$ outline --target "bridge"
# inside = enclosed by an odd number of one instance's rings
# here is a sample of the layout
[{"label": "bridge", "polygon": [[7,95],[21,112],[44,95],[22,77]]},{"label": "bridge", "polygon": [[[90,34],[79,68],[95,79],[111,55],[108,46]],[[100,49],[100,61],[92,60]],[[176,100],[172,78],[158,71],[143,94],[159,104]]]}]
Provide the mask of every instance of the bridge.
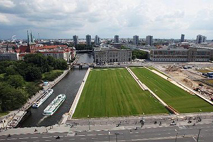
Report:
[{"label": "bridge", "polygon": [[73,68],[77,68],[81,69],[85,68],[94,67],[94,63],[74,63],[70,66]]}]

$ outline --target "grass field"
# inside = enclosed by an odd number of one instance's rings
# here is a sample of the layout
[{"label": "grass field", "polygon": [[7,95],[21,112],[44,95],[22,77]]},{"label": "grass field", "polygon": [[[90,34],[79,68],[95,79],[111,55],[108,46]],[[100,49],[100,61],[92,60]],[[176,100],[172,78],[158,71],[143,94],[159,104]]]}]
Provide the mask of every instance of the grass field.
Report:
[{"label": "grass field", "polygon": [[143,114],[150,114],[169,113],[148,91],[143,91],[129,73],[126,69],[122,68],[120,69],[95,69],[91,70],[87,80],[80,99],[73,117],[76,118],[86,118],[89,114],[89,117],[109,117],[126,116]]},{"label": "grass field", "polygon": [[199,111],[206,112],[212,112],[213,110],[213,106],[203,100],[199,98],[195,95],[192,95],[185,91],[174,85],[168,81],[155,74],[147,69],[143,68],[131,68],[131,69],[140,80],[145,84],[166,103],[174,108],[178,111],[182,113],[197,112],[201,112]]}]

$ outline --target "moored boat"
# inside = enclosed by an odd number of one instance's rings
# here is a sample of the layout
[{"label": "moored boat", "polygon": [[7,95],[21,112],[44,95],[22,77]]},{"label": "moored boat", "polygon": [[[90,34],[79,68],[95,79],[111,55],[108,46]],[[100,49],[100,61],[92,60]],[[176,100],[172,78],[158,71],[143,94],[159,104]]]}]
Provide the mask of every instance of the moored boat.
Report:
[{"label": "moored boat", "polygon": [[34,102],[32,106],[33,108],[37,108],[44,102],[49,98],[49,96],[53,94],[53,89],[49,89],[46,91],[45,92],[42,97],[35,102]]},{"label": "moored boat", "polygon": [[61,94],[57,96],[44,110],[43,115],[53,115],[62,104],[65,100],[66,99],[66,95],[65,94]]}]

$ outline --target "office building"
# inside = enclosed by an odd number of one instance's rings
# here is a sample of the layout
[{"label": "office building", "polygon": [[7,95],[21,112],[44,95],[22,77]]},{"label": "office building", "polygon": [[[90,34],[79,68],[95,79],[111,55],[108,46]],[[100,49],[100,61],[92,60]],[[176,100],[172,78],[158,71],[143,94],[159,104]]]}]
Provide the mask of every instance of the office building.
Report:
[{"label": "office building", "polygon": [[138,45],[139,43],[139,36],[135,35],[134,37],[133,35],[133,43],[134,45]]},{"label": "office building", "polygon": [[206,36],[201,35],[197,35],[196,42],[198,44],[202,44],[200,43],[206,42]]},{"label": "office building", "polygon": [[75,35],[74,34],[73,39],[74,46],[78,45],[79,41],[78,42],[78,37],[79,36]]},{"label": "office building", "polygon": [[116,35],[114,37],[114,43],[119,43],[119,37],[120,36]]},{"label": "office building", "polygon": [[100,45],[100,39],[96,34],[95,39],[95,45]]},{"label": "office building", "polygon": [[165,49],[152,49],[150,52],[150,60],[152,61],[169,62],[204,62],[209,61],[209,59],[213,57],[213,50],[208,49],[196,48],[191,48],[187,49],[183,48],[169,48]]},{"label": "office building", "polygon": [[152,46],[153,44],[153,36],[148,35],[146,38],[146,45],[148,45]]},{"label": "office building", "polygon": [[181,34],[181,42],[184,42],[185,41],[184,37],[185,39],[185,35],[183,34]]},{"label": "office building", "polygon": [[87,46],[91,46],[91,35],[86,35],[86,44]]}]

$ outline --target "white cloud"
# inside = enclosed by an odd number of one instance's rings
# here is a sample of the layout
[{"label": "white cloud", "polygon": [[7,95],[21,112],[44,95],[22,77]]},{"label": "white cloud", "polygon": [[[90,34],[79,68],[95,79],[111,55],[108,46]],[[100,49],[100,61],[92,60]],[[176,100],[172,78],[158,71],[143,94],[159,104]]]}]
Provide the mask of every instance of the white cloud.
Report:
[{"label": "white cloud", "polygon": [[16,36],[25,37],[26,29],[32,29],[36,32],[40,32],[40,36],[45,35],[45,38],[71,38],[75,33],[81,37],[85,37],[86,34],[90,34],[94,37],[97,33],[101,37],[112,37],[116,34],[118,34],[122,37],[131,37],[136,34],[142,37],[151,34],[157,38],[179,38],[181,33],[185,33],[187,38],[191,38],[196,37],[197,34],[201,34],[209,36],[209,38],[213,38],[213,28],[212,24],[213,20],[212,16],[213,14],[213,1],[211,0],[154,0],[75,0],[0,0],[0,23],[5,23],[0,26],[0,30],[5,31],[5,32],[10,29],[14,31],[14,32],[23,33]]}]

